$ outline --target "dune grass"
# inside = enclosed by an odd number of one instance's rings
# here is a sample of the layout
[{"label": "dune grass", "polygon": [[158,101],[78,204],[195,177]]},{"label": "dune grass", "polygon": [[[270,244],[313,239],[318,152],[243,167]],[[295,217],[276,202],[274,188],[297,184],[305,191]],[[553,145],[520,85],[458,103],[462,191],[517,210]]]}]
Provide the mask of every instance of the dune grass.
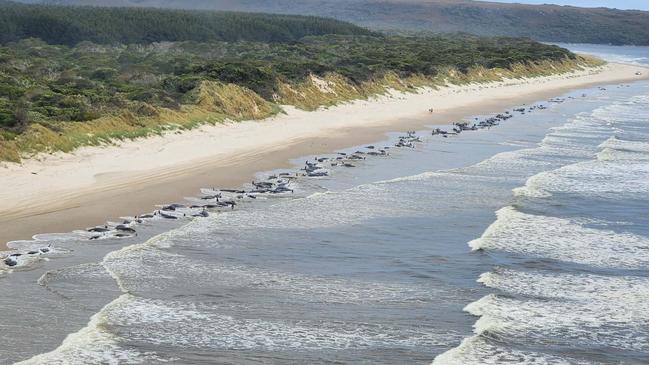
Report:
[{"label": "dune grass", "polygon": [[301,83],[293,84],[282,84],[276,99],[279,103],[292,105],[305,110],[314,110],[320,107],[333,105],[358,99],[366,99],[373,96],[383,95],[390,90],[395,90],[403,92],[418,92],[421,87],[437,88],[452,85],[464,85],[472,83],[498,82],[508,79],[517,79],[539,77],[564,74],[591,68],[603,66],[605,62],[595,58],[583,57],[579,56],[575,59],[567,59],[559,61],[545,61],[514,64],[511,68],[498,68],[472,67],[467,72],[462,72],[452,67],[444,68],[434,76],[416,75],[405,77],[399,77],[395,72],[388,72],[381,79],[366,81],[358,85],[340,75],[333,73],[328,74],[323,77],[312,76]]},{"label": "dune grass", "polygon": [[281,109],[276,105],[266,101],[250,90],[232,84],[204,81],[188,98],[187,103],[177,110],[166,108],[148,106],[151,110],[151,115],[144,116],[125,111],[119,114],[103,116],[97,119],[80,123],[60,122],[42,122],[30,124],[23,133],[0,137],[0,160],[15,162],[19,162],[22,158],[32,156],[38,153],[69,152],[82,146],[92,146],[109,145],[119,141],[157,135],[174,131],[191,129],[201,125],[222,123],[227,120],[236,121],[251,119],[262,119],[279,113]]},{"label": "dune grass", "polygon": [[601,60],[579,57],[562,61],[544,61],[536,63],[517,64],[508,69],[474,67],[463,73],[450,67],[434,76],[413,76],[402,78],[394,73],[386,73],[382,78],[357,84],[334,72],[319,78],[312,75],[302,82],[293,84],[281,83],[274,101],[268,101],[253,91],[241,86],[213,81],[202,81],[197,87],[186,94],[180,107],[175,109],[153,106],[143,103],[138,107],[146,109],[146,113],[134,113],[128,110],[117,114],[109,114],[93,120],[78,123],[46,121],[31,124],[20,134],[4,131],[0,135],[0,161],[20,162],[22,158],[31,157],[39,153],[71,152],[80,147],[110,145],[120,141],[191,129],[206,124],[215,124],[231,121],[262,119],[281,113],[280,104],[292,105],[305,110],[313,110],[342,103],[384,94],[391,90],[416,93],[423,87],[439,88],[448,85],[460,85],[562,74],[582,70],[586,67],[597,67],[604,64]]}]

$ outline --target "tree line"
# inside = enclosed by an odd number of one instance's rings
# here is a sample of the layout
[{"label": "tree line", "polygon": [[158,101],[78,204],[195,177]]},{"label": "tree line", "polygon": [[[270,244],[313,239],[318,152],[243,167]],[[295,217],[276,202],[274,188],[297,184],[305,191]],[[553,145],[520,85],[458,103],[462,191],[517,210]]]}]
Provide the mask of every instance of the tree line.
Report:
[{"label": "tree line", "polygon": [[329,34],[362,35],[371,34],[368,30],[338,20],[308,16],[297,16],[247,13],[133,8],[106,8],[83,6],[32,5],[4,1],[0,1],[0,43],[12,42],[27,38],[39,38],[50,44],[60,44],[72,46],[83,41],[89,41],[100,44],[122,43],[126,44],[171,41],[232,41],[286,42],[295,41],[305,36]]}]

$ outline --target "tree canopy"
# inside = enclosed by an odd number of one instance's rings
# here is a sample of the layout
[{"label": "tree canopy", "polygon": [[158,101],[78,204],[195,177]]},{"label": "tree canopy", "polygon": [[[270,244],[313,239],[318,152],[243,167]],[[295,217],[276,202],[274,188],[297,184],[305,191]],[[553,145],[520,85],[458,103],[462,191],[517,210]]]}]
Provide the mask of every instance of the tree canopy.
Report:
[{"label": "tree canopy", "polygon": [[232,41],[287,42],[298,40],[306,36],[330,34],[357,35],[369,35],[370,31],[345,22],[320,17],[226,12],[132,8],[106,8],[82,6],[30,5],[4,1],[0,1],[0,44],[27,38],[39,38],[50,44],[62,44],[72,46],[83,41],[89,41],[100,44],[122,43],[127,44],[142,44],[165,41]]},{"label": "tree canopy", "polygon": [[[467,0],[253,0],[238,1],[217,0],[20,0],[25,1],[64,4],[89,4],[97,6],[123,6],[183,8],[210,10],[235,10],[240,11],[311,15],[336,18],[373,29],[394,31],[465,32],[485,36],[529,37],[536,40],[554,42],[629,45],[649,45],[649,12],[645,11],[551,5],[533,5]],[[612,7],[616,1],[610,1]]]}]

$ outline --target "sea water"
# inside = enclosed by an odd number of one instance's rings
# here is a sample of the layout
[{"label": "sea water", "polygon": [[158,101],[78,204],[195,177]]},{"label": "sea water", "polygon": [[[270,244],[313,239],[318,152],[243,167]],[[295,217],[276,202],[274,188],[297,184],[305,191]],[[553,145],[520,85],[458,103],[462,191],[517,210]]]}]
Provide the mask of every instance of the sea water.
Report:
[{"label": "sea water", "polygon": [[[35,240],[11,244],[20,251],[51,244],[52,251],[16,268],[0,268],[0,363],[51,364],[501,364],[649,364],[649,178],[649,82],[575,91],[564,96],[561,103],[538,102],[548,108],[517,115],[495,127],[444,138],[422,129],[416,148],[391,148],[389,156],[369,157],[352,168],[332,167],[330,177],[295,180],[293,194],[246,201],[233,210],[191,220],[154,221],[138,226],[138,237],[89,241],[76,234],[42,235]],[[602,47],[599,52],[624,55],[625,48]],[[393,133],[375,146],[391,145],[401,133]],[[295,161],[296,171],[312,155]]]}]

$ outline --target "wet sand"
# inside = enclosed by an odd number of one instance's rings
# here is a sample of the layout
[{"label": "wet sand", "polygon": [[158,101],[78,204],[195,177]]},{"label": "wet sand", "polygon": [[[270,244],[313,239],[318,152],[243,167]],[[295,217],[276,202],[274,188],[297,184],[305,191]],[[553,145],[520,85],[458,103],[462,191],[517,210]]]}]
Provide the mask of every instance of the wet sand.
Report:
[{"label": "wet sand", "polygon": [[[287,114],[262,121],[245,122],[219,126],[207,126],[180,134],[172,134],[125,142],[117,146],[82,148],[72,154],[54,154],[26,161],[21,165],[7,164],[0,169],[0,250],[6,241],[29,238],[38,233],[64,232],[101,224],[108,220],[152,211],[155,204],[179,202],[186,196],[197,196],[201,187],[237,187],[250,180],[256,172],[292,166],[288,160],[306,155],[329,153],[341,148],[380,141],[387,132],[420,129],[427,125],[448,124],[467,116],[500,112],[523,104],[545,100],[575,89],[647,79],[648,70],[637,66],[610,64],[600,71],[544,78],[431,90],[416,94],[393,93],[391,97],[380,97],[375,100],[355,102],[313,112],[305,112],[287,108]],[[427,112],[433,106],[435,113]]]}]

